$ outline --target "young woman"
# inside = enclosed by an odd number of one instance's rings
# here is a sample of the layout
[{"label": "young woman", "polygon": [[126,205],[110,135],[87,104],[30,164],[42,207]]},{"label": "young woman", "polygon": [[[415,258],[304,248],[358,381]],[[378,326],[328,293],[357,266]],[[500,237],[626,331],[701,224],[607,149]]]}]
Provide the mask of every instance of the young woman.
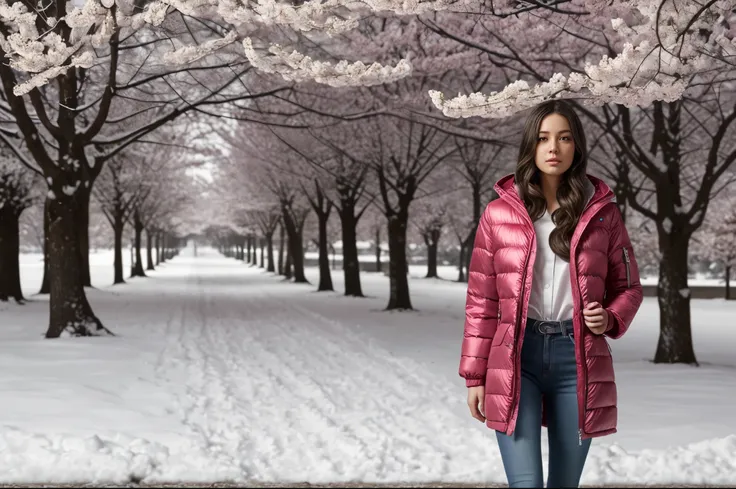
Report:
[{"label": "young woman", "polygon": [[470,413],[496,432],[509,487],[543,487],[541,427],[548,427],[549,455],[547,487],[577,487],[592,438],[617,432],[616,390],[611,353],[606,338],[619,338],[626,332],[643,299],[635,255],[612,190],[601,180],[586,174],[587,161],[585,137],[580,119],[566,102],[555,99],[535,107],[526,121],[516,172],[499,180],[494,187],[500,198],[489,204],[480,220],[470,263],[464,334],[459,372],[466,380]]}]

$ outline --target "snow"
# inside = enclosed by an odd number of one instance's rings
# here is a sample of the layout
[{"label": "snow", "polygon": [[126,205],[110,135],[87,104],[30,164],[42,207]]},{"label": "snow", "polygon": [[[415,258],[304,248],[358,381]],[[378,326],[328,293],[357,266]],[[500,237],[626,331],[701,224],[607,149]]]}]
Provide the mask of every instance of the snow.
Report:
[{"label": "snow", "polygon": [[664,218],[663,222],[662,223],[662,227],[667,235],[671,232],[673,226],[672,221],[668,218]]},{"label": "snow", "polygon": [[[438,482],[505,483],[505,478],[494,434],[469,416],[463,380],[457,374],[464,308],[465,285],[452,282],[456,275],[454,267],[439,267],[443,279],[421,279],[425,267],[410,266],[413,312],[385,313],[389,281],[382,273],[361,273],[366,299],[342,297],[342,274],[332,271],[337,292],[317,293],[314,285],[287,283],[277,277],[200,247],[195,258],[190,248],[146,277],[113,287],[112,253],[105,251],[90,255],[94,289],[88,289],[91,305],[117,337],[42,339],[47,321],[47,299],[33,295],[40,285],[43,267],[40,254],[22,255],[21,272],[28,305],[0,304],[0,397],[0,483],[87,482],[107,483],[146,482]],[[736,420],[733,409],[736,386],[734,349],[736,304],[719,299],[692,301],[693,340],[700,367],[652,365],[658,334],[657,298],[647,298],[629,333],[612,344],[619,394],[619,433],[593,441],[582,484],[736,484]],[[309,268],[307,276],[316,285],[318,270]],[[124,252],[125,272],[129,271],[129,253]]]}]

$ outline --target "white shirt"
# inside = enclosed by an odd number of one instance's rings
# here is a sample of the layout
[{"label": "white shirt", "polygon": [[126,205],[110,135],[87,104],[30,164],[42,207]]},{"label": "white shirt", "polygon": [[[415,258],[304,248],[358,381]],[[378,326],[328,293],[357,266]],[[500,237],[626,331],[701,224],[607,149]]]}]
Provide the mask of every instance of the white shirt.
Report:
[{"label": "white shirt", "polygon": [[[549,236],[556,226],[552,220],[550,212],[546,211],[544,215],[534,223],[537,242],[537,250],[533,273],[532,286],[529,300],[528,317],[535,319],[560,321],[571,319],[574,311],[569,264],[554,254],[549,244]],[[590,180],[586,179],[586,190],[587,204],[595,193],[595,189]]]},{"label": "white shirt", "polygon": [[528,318],[557,321],[573,318],[573,303],[569,268],[569,264],[557,256],[549,246],[549,237],[555,227],[550,214],[547,210],[543,216],[534,223],[537,241],[537,251],[534,265],[532,285],[529,301]]}]

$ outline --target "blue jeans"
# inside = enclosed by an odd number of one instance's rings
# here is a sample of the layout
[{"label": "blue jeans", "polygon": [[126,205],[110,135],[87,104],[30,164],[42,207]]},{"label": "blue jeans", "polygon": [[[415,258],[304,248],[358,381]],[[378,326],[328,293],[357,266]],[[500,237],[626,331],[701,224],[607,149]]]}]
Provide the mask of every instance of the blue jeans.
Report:
[{"label": "blue jeans", "polygon": [[536,320],[530,319],[527,323],[522,347],[521,368],[521,387],[517,421],[514,433],[510,436],[498,431],[496,433],[509,487],[543,487],[543,469],[541,449],[542,398],[544,394],[547,414],[549,455],[547,487],[578,487],[580,479],[591,442],[588,438],[580,443],[578,430],[577,377],[576,362],[572,332],[547,334],[541,334],[535,327]]}]

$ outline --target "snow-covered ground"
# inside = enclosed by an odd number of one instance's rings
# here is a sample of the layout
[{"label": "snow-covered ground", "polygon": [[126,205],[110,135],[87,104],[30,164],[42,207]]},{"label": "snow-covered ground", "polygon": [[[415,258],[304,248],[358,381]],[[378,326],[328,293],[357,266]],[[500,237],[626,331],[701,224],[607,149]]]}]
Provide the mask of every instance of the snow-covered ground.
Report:
[{"label": "snow-covered ground", "polygon": [[[465,286],[452,282],[457,272],[450,266],[439,271],[447,280],[421,279],[425,267],[411,267],[414,312],[385,312],[389,280],[380,273],[362,274],[365,299],[343,298],[341,273],[332,275],[338,293],[316,293],[314,285],[285,283],[278,277],[200,248],[197,258],[189,249],[145,278],[112,287],[112,253],[102,252],[91,255],[94,290],[89,290],[91,305],[117,337],[43,340],[47,319],[47,300],[33,295],[40,287],[42,264],[38,255],[22,256],[22,277],[28,305],[0,304],[0,482],[240,481],[371,482],[506,482],[494,434],[469,416],[465,400],[466,390],[457,370],[462,334]],[[648,297],[627,336],[612,343],[619,389],[619,433],[594,440],[581,483],[687,483],[736,484],[736,326],[736,304],[718,299],[692,302],[693,336],[700,367],[651,365],[658,332],[657,300]],[[307,276],[317,284],[317,270],[310,269]]]}]

